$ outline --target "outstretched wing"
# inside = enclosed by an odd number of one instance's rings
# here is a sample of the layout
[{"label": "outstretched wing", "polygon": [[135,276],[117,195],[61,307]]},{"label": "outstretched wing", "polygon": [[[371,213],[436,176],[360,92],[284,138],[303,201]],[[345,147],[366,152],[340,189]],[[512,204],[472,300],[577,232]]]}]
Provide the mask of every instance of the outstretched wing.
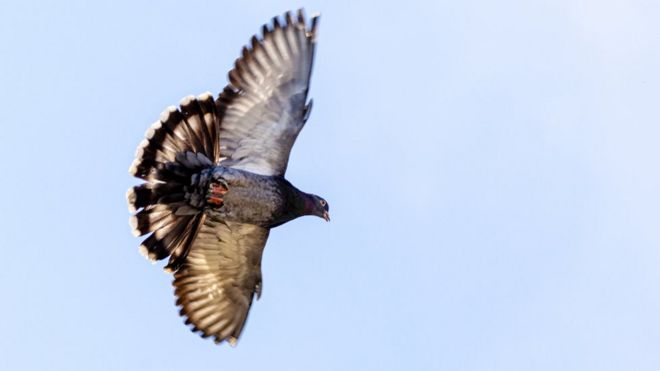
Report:
[{"label": "outstretched wing", "polygon": [[259,296],[261,291],[261,257],[270,229],[248,224],[216,221],[206,215],[183,265],[174,275],[174,282],[177,305],[181,306],[180,314],[186,317],[186,323],[192,325],[193,331],[200,332],[203,337],[214,337],[215,342],[219,343],[225,340],[234,345],[239,337],[243,328],[255,293]]},{"label": "outstretched wing", "polygon": [[263,39],[253,36],[250,47],[243,47],[242,56],[235,62],[235,67],[229,74],[230,83],[220,95],[216,103],[222,118],[220,125],[220,153],[223,158],[220,164],[264,175],[284,175],[291,149],[308,116],[312,104],[306,105],[314,54],[318,16],[313,17],[309,29],[300,9],[294,19],[290,12],[285,14],[285,23],[283,27],[277,18],[272,19],[272,27],[263,26]]}]

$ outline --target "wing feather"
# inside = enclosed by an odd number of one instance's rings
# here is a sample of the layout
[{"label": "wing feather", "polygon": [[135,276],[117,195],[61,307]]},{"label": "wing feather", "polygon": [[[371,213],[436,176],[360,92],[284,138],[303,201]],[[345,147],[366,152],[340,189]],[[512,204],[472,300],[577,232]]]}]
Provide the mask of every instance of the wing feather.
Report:
[{"label": "wing feather", "polygon": [[264,25],[261,40],[256,36],[251,39],[250,46],[243,48],[241,55],[228,75],[230,83],[217,100],[218,112],[222,112],[222,120],[219,126],[220,150],[222,157],[220,164],[264,175],[284,175],[291,149],[305,122],[306,105],[314,54],[317,17],[312,18],[311,27],[308,27],[303,14],[300,10],[295,18],[290,12],[284,15],[284,25],[277,17],[273,19],[271,27]]},{"label": "wing feather", "polygon": [[193,331],[198,332],[204,337],[214,337],[216,342],[228,341],[233,344],[239,337],[243,328],[254,296],[261,282],[261,256],[270,230],[255,225],[217,221],[207,217],[203,222],[195,239],[192,243],[185,261],[174,275],[174,283],[177,305],[181,306],[180,314],[186,318],[186,323],[192,325]]}]

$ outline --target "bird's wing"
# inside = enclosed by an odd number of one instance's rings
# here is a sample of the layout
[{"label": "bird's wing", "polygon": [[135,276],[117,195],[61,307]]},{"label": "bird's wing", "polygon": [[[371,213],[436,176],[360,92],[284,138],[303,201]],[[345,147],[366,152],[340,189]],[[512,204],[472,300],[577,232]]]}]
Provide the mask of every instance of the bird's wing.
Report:
[{"label": "bird's wing", "polygon": [[269,233],[269,229],[249,224],[216,221],[206,216],[182,266],[174,275],[174,282],[177,305],[181,306],[180,314],[186,317],[186,323],[192,325],[193,331],[199,332],[204,337],[214,337],[216,344],[226,340],[233,346],[240,335],[247,317],[255,292],[258,298],[261,292],[261,263],[262,253]]},{"label": "bird's wing", "polygon": [[318,16],[312,17],[309,28],[302,13],[299,10],[295,17],[290,13],[285,13],[285,21],[282,26],[277,18],[272,19],[272,27],[263,26],[263,39],[253,36],[250,47],[243,47],[242,56],[235,62],[235,68],[229,72],[230,83],[220,95],[216,103],[221,117],[220,128],[220,151],[222,158],[219,164],[264,175],[285,175],[290,151],[309,114],[312,104],[306,104],[314,54]]}]

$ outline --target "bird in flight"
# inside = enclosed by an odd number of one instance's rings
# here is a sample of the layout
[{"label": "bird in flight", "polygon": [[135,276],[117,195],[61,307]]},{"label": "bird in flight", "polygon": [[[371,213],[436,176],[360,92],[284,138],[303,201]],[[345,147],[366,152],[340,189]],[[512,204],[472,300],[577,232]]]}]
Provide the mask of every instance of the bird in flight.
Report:
[{"label": "bird in flight", "polygon": [[284,178],[292,146],[310,114],[313,102],[307,100],[316,43],[318,15],[308,23],[300,9],[295,15],[288,11],[282,19],[275,17],[270,25],[263,25],[261,37],[254,35],[229,73],[229,83],[215,100],[210,93],[182,98],[179,107],[168,107],[148,130],[138,148],[129,172],[144,182],[127,190],[127,199],[131,213],[130,222],[134,236],[147,236],[140,245],[140,252],[152,261],[169,258],[165,271],[173,273],[176,302],[186,323],[203,337],[212,337],[216,343],[227,342],[234,346],[244,327],[254,296],[260,297],[262,285],[261,264],[262,254],[270,229],[304,215],[314,215],[329,221],[329,205],[322,197],[300,191]]}]

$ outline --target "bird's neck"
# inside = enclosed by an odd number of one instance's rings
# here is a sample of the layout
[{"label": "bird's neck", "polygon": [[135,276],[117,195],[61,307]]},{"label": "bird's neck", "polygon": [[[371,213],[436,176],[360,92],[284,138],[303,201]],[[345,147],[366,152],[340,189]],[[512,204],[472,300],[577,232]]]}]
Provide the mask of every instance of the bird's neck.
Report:
[{"label": "bird's neck", "polygon": [[288,206],[283,214],[279,215],[270,227],[275,227],[302,216],[313,214],[314,200],[312,196],[295,188],[296,187],[291,186],[286,197]]},{"label": "bird's neck", "polygon": [[301,216],[308,215],[312,215],[314,208],[314,197],[310,194],[304,192],[291,185],[287,196],[288,202],[290,206],[289,209],[292,214],[294,218]]},{"label": "bird's neck", "polygon": [[314,197],[310,194],[308,194],[304,192],[300,192],[301,194],[302,203],[300,211],[300,215],[311,215],[313,214],[316,207],[315,202],[316,204],[316,201]]}]

